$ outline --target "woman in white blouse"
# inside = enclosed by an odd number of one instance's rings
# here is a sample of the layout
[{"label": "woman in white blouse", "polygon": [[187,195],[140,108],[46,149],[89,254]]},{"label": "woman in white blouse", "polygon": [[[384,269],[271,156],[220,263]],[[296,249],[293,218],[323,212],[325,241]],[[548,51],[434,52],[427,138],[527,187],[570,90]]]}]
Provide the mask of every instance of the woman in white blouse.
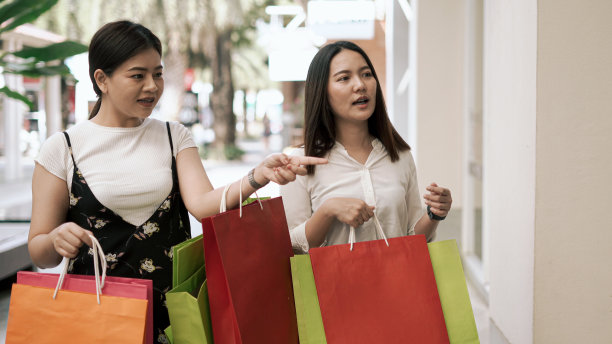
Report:
[{"label": "woman in white blouse", "polygon": [[378,239],[374,222],[370,219],[376,214],[387,237],[395,237],[423,233],[429,241],[433,240],[438,223],[449,213],[452,201],[450,190],[433,183],[426,188],[428,192],[424,197],[428,210],[426,215],[422,210],[414,162],[409,146],[394,129],[388,117],[380,85],[371,62],[363,50],[351,42],[341,41],[322,47],[311,63],[305,84],[305,128],[304,147],[297,150],[293,155],[325,157],[330,161],[327,165],[309,166],[307,176],[298,176],[295,182],[281,187],[293,247],[296,252],[306,252],[313,247],[348,243],[350,230],[354,228],[356,242]]}]

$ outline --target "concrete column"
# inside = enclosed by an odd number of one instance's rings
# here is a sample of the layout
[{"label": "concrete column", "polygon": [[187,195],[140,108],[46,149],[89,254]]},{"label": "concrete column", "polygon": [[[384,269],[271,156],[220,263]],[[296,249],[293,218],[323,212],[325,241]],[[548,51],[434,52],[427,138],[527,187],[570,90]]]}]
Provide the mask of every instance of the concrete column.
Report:
[{"label": "concrete column", "polygon": [[45,81],[45,101],[46,123],[46,135],[40,139],[43,140],[55,133],[62,130],[61,101],[61,80],[60,76],[53,76],[51,77],[47,77]]},{"label": "concrete column", "polygon": [[[20,101],[4,96],[4,136],[5,142],[4,146],[5,162],[4,175],[5,181],[12,181],[19,180],[22,176],[20,140],[20,134],[23,127],[23,114],[27,107]],[[21,76],[12,74],[4,74],[6,86],[15,91],[23,92],[23,79]],[[8,38],[6,43],[7,50],[12,51],[21,49],[21,43],[13,38]]]}]

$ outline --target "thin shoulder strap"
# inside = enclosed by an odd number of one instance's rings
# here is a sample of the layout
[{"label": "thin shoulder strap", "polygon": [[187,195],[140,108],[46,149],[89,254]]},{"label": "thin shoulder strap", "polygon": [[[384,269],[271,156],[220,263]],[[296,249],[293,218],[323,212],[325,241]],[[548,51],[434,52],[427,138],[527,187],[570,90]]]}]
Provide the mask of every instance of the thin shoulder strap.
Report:
[{"label": "thin shoulder strap", "polygon": [[170,126],[169,122],[166,122],[166,124],[168,135],[172,155],[174,156],[173,151],[174,153],[173,146],[173,145],[171,133]]},{"label": "thin shoulder strap", "polygon": [[63,131],[63,133],[66,139],[68,145],[68,149],[72,159],[74,166],[76,166],[76,165],[73,154],[71,144],[69,137],[69,136],[66,131]]}]

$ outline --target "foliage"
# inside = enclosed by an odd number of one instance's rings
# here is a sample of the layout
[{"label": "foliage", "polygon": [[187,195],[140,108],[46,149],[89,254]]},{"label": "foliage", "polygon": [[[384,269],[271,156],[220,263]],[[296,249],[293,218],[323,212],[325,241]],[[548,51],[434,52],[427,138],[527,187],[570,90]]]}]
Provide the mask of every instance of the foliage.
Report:
[{"label": "foliage", "polygon": [[[0,65],[3,73],[17,74],[33,78],[46,76],[71,74],[68,68],[63,62],[57,63],[56,61],[87,51],[87,46],[73,41],[66,41],[42,47],[26,47],[18,51],[12,52],[0,51]],[[14,29],[23,24],[32,22],[56,4],[58,0],[15,0],[0,7],[0,33],[4,33]],[[16,91],[5,86],[0,88],[0,92],[14,99],[20,100],[30,107],[34,106],[28,98]]]}]

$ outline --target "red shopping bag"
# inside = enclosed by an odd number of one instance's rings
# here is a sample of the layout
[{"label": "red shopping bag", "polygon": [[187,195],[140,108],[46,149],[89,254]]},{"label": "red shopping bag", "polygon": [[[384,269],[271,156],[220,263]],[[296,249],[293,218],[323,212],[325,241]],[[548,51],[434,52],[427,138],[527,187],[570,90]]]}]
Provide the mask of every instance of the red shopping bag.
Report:
[{"label": "red shopping bag", "polygon": [[285,344],[298,343],[298,335],[291,275],[290,260],[293,254],[282,201],[280,197],[250,204],[242,208],[242,217],[238,209],[222,213],[202,220],[203,228],[205,263],[209,295],[214,341],[218,343],[274,343]]},{"label": "red shopping bag", "polygon": [[355,243],[352,251],[349,244],[309,249],[310,255],[327,343],[333,344],[342,343],[449,343],[446,327],[425,237],[421,235],[388,239],[388,246],[384,240]]},{"label": "red shopping bag", "polygon": [[[147,314],[144,343],[153,343],[153,287],[152,280],[143,279],[107,276],[102,291],[104,295],[148,300],[147,309]],[[17,273],[17,284],[50,288],[55,288],[60,274],[41,273],[26,271],[21,271]],[[83,275],[66,275],[64,279],[62,289],[66,290],[90,293],[94,294],[96,286],[95,280],[95,276]]]}]

